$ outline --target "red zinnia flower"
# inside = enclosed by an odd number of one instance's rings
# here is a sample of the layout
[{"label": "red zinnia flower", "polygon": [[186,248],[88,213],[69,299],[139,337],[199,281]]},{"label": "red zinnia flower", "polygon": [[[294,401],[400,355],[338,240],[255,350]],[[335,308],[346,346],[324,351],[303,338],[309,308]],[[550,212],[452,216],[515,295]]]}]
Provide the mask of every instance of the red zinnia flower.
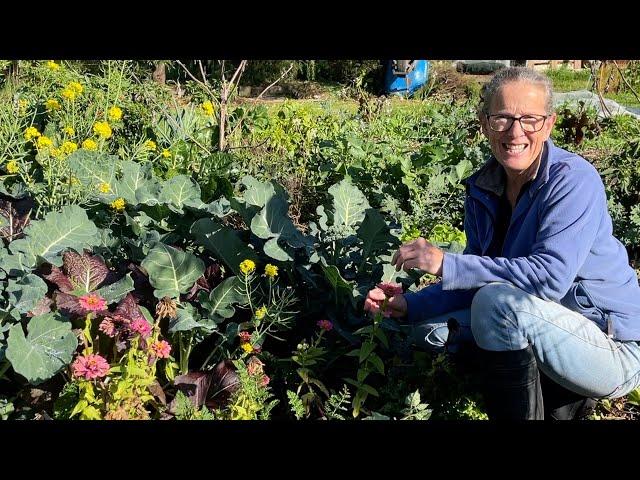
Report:
[{"label": "red zinnia flower", "polygon": [[323,330],[328,331],[332,330],[333,326],[332,322],[326,319],[322,319],[317,322],[317,326],[319,327]]}]

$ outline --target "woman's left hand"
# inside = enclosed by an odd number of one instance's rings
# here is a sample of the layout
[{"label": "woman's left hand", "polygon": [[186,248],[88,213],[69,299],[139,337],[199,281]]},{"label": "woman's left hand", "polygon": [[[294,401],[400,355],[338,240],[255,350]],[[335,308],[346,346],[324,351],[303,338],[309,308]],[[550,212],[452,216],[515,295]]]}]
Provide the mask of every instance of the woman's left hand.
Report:
[{"label": "woman's left hand", "polygon": [[420,236],[419,238],[404,244],[397,250],[390,263],[395,266],[398,271],[402,268],[406,271],[415,268],[434,275],[441,276],[444,257],[444,252]]}]

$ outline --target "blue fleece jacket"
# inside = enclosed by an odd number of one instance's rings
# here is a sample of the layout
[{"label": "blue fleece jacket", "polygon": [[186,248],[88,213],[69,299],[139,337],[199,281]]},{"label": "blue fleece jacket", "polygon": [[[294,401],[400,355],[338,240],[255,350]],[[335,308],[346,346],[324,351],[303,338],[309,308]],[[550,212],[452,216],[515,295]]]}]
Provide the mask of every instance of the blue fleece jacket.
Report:
[{"label": "blue fleece jacket", "polygon": [[529,189],[519,200],[512,214],[501,257],[485,256],[493,237],[493,226],[497,212],[499,195],[504,191],[506,176],[502,167],[493,157],[477,172],[466,180],[467,195],[465,202],[465,230],[468,244],[463,254],[445,253],[442,282],[417,292],[406,294],[409,322],[416,323],[447,312],[468,308],[477,289],[492,282],[508,283],[542,299],[559,303],[593,321],[604,331],[617,340],[640,340],[640,289],[635,272],[630,266],[625,248],[612,234],[612,221],[607,209],[607,201],[604,186],[596,169],[582,157],[555,146],[550,139],[545,144],[538,172]]}]

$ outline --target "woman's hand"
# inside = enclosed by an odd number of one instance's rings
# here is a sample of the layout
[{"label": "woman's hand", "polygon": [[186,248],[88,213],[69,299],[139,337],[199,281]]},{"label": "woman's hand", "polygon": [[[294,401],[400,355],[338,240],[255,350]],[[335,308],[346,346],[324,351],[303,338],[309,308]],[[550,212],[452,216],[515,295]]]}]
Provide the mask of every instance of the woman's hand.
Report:
[{"label": "woman's hand", "polygon": [[[382,312],[384,317],[404,317],[407,313],[407,303],[403,294],[399,293],[387,299],[386,310]],[[384,292],[381,288],[377,287],[368,292],[366,299],[365,298],[364,310],[376,314],[381,308],[386,297]]]},{"label": "woman's hand", "polygon": [[434,275],[441,276],[444,256],[444,252],[440,249],[421,237],[404,244],[398,249],[392,258],[391,264],[395,266],[397,271],[403,269],[406,271],[415,268]]}]

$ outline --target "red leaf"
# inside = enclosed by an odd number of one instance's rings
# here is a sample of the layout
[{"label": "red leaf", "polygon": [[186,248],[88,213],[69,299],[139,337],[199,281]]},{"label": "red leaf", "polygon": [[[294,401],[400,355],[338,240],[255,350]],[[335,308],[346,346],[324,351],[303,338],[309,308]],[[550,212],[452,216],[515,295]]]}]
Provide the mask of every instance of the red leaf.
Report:
[{"label": "red leaf", "polygon": [[5,239],[9,242],[21,237],[24,229],[28,224],[30,220],[29,216],[33,206],[33,201],[29,198],[18,200],[12,200],[0,199],[0,215],[6,219],[7,225],[0,229],[0,237]]},{"label": "red leaf", "polygon": [[79,301],[79,297],[67,293],[59,292],[55,292],[55,299],[56,305],[59,311],[66,315],[74,315],[81,316],[86,315],[87,311],[81,305]]},{"label": "red leaf", "polygon": [[105,279],[110,271],[101,258],[84,251],[81,255],[72,251],[66,251],[63,256],[63,268],[73,286],[88,292],[94,291]]},{"label": "red leaf", "polygon": [[73,291],[73,286],[67,277],[61,269],[55,266],[51,265],[51,274],[43,274],[43,277],[48,280],[57,285],[62,292],[68,293]]},{"label": "red leaf", "polygon": [[137,302],[134,296],[129,292],[126,297],[119,302],[115,310],[114,315],[119,315],[126,318],[133,320],[140,319],[144,319]]},{"label": "red leaf", "polygon": [[205,403],[206,398],[212,378],[212,373],[200,372],[193,371],[186,374],[175,377],[174,384],[178,390],[182,391],[192,402],[196,408],[198,408]]}]

